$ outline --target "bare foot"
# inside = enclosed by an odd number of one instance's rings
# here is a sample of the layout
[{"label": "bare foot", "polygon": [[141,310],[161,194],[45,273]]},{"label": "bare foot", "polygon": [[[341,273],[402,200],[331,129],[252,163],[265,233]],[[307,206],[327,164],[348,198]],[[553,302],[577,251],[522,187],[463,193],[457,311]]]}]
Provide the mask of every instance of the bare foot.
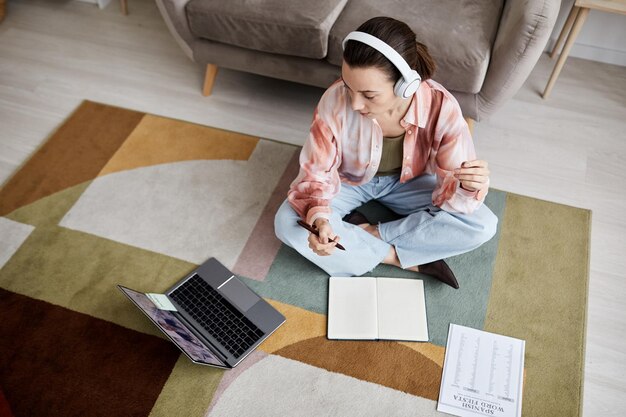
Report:
[{"label": "bare foot", "polygon": [[360,227],[375,237],[379,239],[381,238],[376,225],[374,225],[367,223],[362,223],[364,224],[359,224],[358,227]]}]

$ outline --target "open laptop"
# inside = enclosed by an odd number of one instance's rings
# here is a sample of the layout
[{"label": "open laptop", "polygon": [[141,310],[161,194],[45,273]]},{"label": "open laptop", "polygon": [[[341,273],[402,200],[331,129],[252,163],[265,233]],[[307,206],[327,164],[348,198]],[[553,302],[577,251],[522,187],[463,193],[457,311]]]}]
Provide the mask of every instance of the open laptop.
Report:
[{"label": "open laptop", "polygon": [[211,258],[172,287],[164,294],[143,293],[118,285],[119,289],[142,311],[146,314],[159,329],[174,342],[189,359],[196,363],[229,369],[237,365],[285,321],[285,317],[253,291],[215,258]]}]

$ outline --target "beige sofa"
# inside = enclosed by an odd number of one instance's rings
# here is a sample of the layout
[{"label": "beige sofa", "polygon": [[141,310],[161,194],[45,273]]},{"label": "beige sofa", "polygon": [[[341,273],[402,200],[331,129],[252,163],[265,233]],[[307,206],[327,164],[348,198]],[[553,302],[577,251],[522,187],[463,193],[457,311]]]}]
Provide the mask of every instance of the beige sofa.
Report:
[{"label": "beige sofa", "polygon": [[385,15],[405,21],[415,32],[419,40],[428,46],[438,66],[433,78],[452,92],[459,102],[466,117],[476,120],[487,118],[516,93],[530,73],[547,43],[559,10],[560,0],[227,0],[155,0],[170,31],[187,55],[206,70],[203,94],[209,94],[218,66],[326,88],[340,76],[341,42],[346,34],[371,17]]}]

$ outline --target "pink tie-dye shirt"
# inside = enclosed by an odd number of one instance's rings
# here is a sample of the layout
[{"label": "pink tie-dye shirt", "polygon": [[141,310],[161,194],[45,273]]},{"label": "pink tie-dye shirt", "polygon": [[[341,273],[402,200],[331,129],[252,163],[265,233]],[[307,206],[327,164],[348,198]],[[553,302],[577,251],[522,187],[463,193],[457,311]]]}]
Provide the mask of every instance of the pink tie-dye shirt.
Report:
[{"label": "pink tie-dye shirt", "polygon": [[[342,182],[354,185],[359,185],[369,182],[376,174],[381,157],[383,135],[381,127],[375,120],[364,117],[359,112],[352,110],[349,96],[342,82],[338,79],[323,95],[314,113],[309,137],[300,154],[300,170],[288,193],[288,201],[297,213],[311,225],[318,217],[329,218],[331,211],[330,204],[333,197],[339,193]],[[459,186],[459,182],[454,176],[454,169],[459,168],[463,162],[476,159],[472,138],[457,101],[443,86],[431,80],[422,82],[401,122],[406,132],[403,147],[403,162],[399,181],[403,183],[423,174],[437,174],[437,183],[432,195],[433,204],[449,212],[470,213],[481,205],[487,193],[486,189],[480,193],[466,191]]]}]

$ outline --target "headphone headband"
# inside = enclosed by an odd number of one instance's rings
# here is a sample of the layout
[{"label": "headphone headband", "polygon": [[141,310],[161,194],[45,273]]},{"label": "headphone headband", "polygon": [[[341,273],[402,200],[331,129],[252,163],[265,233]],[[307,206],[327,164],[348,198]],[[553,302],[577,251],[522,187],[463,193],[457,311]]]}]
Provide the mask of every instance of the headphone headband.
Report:
[{"label": "headphone headband", "polygon": [[410,97],[418,89],[421,78],[417,71],[411,69],[403,57],[394,49],[386,43],[378,38],[365,32],[352,31],[343,39],[342,46],[345,51],[346,43],[350,40],[354,40],[368,45],[381,53],[399,70],[402,76],[394,88],[394,92],[399,96],[406,98]]},{"label": "headphone headband", "polygon": [[342,46],[344,50],[348,40],[354,40],[368,45],[379,51],[381,53],[394,64],[394,65],[400,72],[404,78],[410,77],[411,68],[409,66],[402,56],[394,49],[386,43],[378,38],[365,32],[354,31],[349,33],[343,41]]}]

